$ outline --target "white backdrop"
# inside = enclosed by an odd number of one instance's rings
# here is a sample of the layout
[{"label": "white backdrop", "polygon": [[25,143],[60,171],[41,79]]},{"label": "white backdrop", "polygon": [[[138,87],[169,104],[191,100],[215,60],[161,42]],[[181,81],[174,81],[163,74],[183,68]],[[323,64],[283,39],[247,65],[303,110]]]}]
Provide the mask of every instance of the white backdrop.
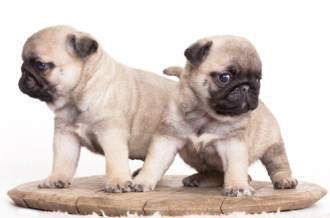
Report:
[{"label": "white backdrop", "polygon": [[[161,74],[163,68],[173,64],[183,65],[185,60],[183,54],[184,49],[200,37],[219,34],[233,34],[247,37],[255,44],[263,61],[263,75],[261,97],[277,117],[281,126],[293,172],[297,179],[317,183],[330,189],[329,138],[330,108],[329,97],[330,89],[329,85],[330,73],[329,68],[330,34],[329,27],[330,15],[327,1],[200,1],[79,1],[31,1],[11,1],[0,3],[0,62],[1,66],[0,93],[0,131],[1,141],[0,164],[0,213],[6,213],[7,217],[15,217],[18,213],[22,215],[27,214],[26,210],[15,208],[5,194],[8,189],[23,182],[44,178],[50,172],[52,155],[51,151],[53,114],[45,105],[20,93],[17,83],[20,76],[21,54],[22,45],[28,36],[41,28],[58,24],[68,24],[94,35],[111,56],[127,65]],[[77,176],[100,174],[104,173],[104,158],[83,150],[78,170]],[[188,174],[194,172],[177,158],[167,174]],[[316,213],[330,213],[330,197],[326,197],[316,205],[303,211],[312,211]],[[259,163],[250,168],[250,173],[254,179],[268,180],[268,175]],[[141,162],[132,162],[132,168],[139,166]],[[38,212],[32,212],[37,216],[44,216]]]}]

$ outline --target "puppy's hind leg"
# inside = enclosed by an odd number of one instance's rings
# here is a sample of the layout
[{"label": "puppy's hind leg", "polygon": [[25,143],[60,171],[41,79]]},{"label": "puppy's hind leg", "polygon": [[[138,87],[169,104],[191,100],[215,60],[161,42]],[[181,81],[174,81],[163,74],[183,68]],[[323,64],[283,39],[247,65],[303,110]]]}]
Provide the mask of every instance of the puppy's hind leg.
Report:
[{"label": "puppy's hind leg", "polygon": [[213,171],[211,172],[200,172],[189,176],[184,178],[182,181],[183,185],[186,187],[215,187],[222,186],[224,183],[224,174],[223,172],[219,172]]},{"label": "puppy's hind leg", "polygon": [[273,185],[275,189],[290,189],[295,188],[298,183],[297,180],[292,177],[292,175],[288,160],[283,143],[279,143],[273,145],[269,148],[268,149],[261,159],[262,162],[265,166],[272,181]]},{"label": "puppy's hind leg", "polygon": [[[223,186],[224,182],[224,173],[222,172],[217,172],[213,171],[215,172],[201,172],[185,177],[182,181],[182,182],[185,187],[219,187]],[[251,176],[249,174],[248,176],[248,182],[249,184],[252,180]]]}]

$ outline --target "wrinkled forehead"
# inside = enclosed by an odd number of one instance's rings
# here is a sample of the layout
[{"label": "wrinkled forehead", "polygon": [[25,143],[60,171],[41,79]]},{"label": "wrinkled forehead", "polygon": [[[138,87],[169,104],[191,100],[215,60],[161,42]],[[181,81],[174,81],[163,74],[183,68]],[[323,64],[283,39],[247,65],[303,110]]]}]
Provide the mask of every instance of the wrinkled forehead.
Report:
[{"label": "wrinkled forehead", "polygon": [[258,54],[256,50],[249,42],[245,41],[241,41],[235,40],[237,41],[227,41],[215,42],[210,51],[208,56],[205,60],[205,62],[201,67],[217,70],[224,70],[227,68],[231,68],[241,73],[261,73],[262,64]]},{"label": "wrinkled forehead", "polygon": [[46,62],[52,61],[56,60],[59,61],[67,59],[69,55],[66,49],[67,44],[67,36],[71,33],[68,31],[52,29],[48,30],[47,29],[36,33],[29,38],[25,43],[23,48],[22,57],[24,61],[26,61],[32,58],[38,58]]}]

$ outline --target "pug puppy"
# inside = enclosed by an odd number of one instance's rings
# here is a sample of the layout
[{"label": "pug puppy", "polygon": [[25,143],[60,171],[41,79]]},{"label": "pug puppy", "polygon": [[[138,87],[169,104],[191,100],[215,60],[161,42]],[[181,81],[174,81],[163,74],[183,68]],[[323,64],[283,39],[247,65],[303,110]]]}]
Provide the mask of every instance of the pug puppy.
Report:
[{"label": "pug puppy", "polygon": [[64,188],[68,187],[75,173],[80,153],[81,147],[84,146],[93,152],[104,155],[106,160],[106,182],[104,190],[108,192],[126,192],[135,190],[132,180],[129,167],[129,158],[144,160],[148,154],[149,150],[160,149],[169,153],[177,152],[175,147],[164,147],[154,148],[150,147],[152,137],[161,121],[168,104],[171,91],[175,86],[176,82],[154,74],[140,70],[131,68],[117,62],[108,55],[94,38],[88,34],[76,30],[67,26],[54,26],[42,30],[32,35],[25,43],[22,56],[23,62],[21,69],[22,75],[19,81],[20,90],[31,97],[36,98],[46,103],[55,114],[54,138],[53,147],[54,152],[52,172],[46,180],[40,184],[40,188]]},{"label": "pug puppy", "polygon": [[[293,178],[278,125],[273,115],[259,98],[260,82],[262,74],[262,68],[259,56],[253,45],[246,39],[234,36],[217,36],[199,40],[184,51],[187,59],[187,63],[184,69],[177,67],[168,68],[163,72],[168,75],[180,77],[180,81],[175,92],[177,96],[171,100],[171,110],[158,133],[179,139],[183,145],[179,152],[183,160],[199,172],[182,180],[185,186],[224,185],[224,194],[230,196],[253,195],[253,188],[249,185],[248,172],[249,165],[260,159],[265,166],[275,188],[280,189],[296,188],[297,180]],[[145,174],[145,179],[149,180],[147,168],[151,169],[153,160],[148,160],[138,176]],[[148,156],[148,157],[161,158],[161,153]],[[158,171],[154,167],[152,171]]]}]

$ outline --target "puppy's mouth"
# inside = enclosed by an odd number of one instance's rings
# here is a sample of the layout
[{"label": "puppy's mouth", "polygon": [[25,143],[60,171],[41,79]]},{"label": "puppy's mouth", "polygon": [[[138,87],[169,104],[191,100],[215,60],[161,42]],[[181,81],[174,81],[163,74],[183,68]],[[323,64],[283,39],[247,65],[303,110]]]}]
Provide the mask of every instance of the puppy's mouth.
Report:
[{"label": "puppy's mouth", "polygon": [[22,75],[19,81],[19,87],[22,92],[33,98],[36,98],[40,100],[48,103],[54,101],[56,91],[54,87],[50,85],[48,81],[44,78],[39,75],[28,70],[22,67]]},{"label": "puppy's mouth", "polygon": [[219,115],[227,115],[231,116],[240,115],[249,111],[251,111],[257,108],[259,100],[258,101],[259,91],[259,87],[254,86],[249,83],[241,83],[232,88],[224,93],[215,93],[211,95],[210,104],[211,108]]}]

